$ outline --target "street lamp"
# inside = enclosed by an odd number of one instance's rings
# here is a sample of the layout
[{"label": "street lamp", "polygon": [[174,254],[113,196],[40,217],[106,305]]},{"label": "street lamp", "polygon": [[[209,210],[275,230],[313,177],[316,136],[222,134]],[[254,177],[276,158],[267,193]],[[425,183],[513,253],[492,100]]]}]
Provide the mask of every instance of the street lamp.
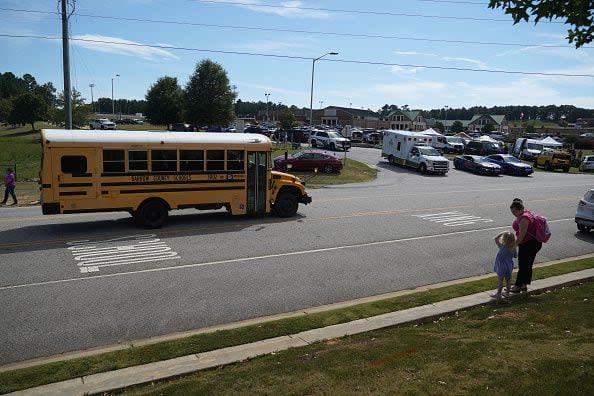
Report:
[{"label": "street lamp", "polygon": [[266,101],[266,121],[269,122],[269,114],[268,110],[269,100],[270,93],[265,93]]},{"label": "street lamp", "polygon": [[113,85],[114,79],[115,77],[119,77],[120,76],[119,74],[115,74],[115,76],[111,78],[111,90],[112,108],[112,119],[115,119],[115,111],[114,94],[114,83]]},{"label": "street lamp", "polygon": [[94,84],[92,83],[90,84],[89,85],[89,86],[91,90],[91,98],[92,98],[91,100],[92,110],[93,114],[95,111],[94,107],[93,90]]},{"label": "street lamp", "polygon": [[310,134],[313,127],[313,94],[314,82],[315,62],[318,60],[328,55],[338,55],[338,53],[336,52],[328,52],[316,58],[312,59],[312,78],[311,82],[310,103]]}]

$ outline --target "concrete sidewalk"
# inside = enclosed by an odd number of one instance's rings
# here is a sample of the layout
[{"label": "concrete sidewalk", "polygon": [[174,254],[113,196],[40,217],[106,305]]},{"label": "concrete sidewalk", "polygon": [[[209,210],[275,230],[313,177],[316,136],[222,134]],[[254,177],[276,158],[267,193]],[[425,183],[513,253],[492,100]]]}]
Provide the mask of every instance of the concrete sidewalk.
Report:
[{"label": "concrete sidewalk", "polygon": [[[238,362],[290,348],[306,346],[317,342],[365,332],[410,322],[423,321],[494,301],[490,296],[494,291],[487,291],[400,311],[393,312],[359,320],[251,343],[157,362],[113,371],[86,376],[66,381],[51,384],[12,393],[22,395],[79,395],[109,392],[130,386],[187,374],[201,370]],[[534,281],[532,282],[529,293],[539,292],[594,279],[594,268]]]}]

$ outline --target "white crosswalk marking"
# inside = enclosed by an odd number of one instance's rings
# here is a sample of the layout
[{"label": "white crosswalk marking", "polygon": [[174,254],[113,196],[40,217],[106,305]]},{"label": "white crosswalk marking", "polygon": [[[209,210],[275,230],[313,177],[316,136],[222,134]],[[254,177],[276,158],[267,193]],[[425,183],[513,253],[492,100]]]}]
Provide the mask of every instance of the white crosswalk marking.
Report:
[{"label": "white crosswalk marking", "polygon": [[473,224],[478,223],[488,223],[493,222],[493,220],[463,213],[458,211],[452,211],[450,212],[445,212],[428,214],[418,215],[411,215],[414,217],[420,218],[426,220],[439,224],[450,227]]},{"label": "white crosswalk marking", "polygon": [[173,251],[162,241],[153,234],[135,235],[116,238],[100,241],[90,241],[86,240],[67,242],[68,248],[72,253],[81,273],[99,272],[99,268],[138,263],[180,259],[177,253]]}]

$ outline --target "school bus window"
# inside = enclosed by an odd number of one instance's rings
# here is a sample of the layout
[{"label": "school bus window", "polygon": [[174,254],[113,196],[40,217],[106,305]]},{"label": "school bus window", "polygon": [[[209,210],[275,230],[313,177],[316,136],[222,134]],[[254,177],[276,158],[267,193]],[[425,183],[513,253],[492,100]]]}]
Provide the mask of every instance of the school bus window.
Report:
[{"label": "school bus window", "polygon": [[151,170],[154,172],[177,172],[177,150],[151,150]]},{"label": "school bus window", "polygon": [[244,151],[234,150],[228,150],[227,153],[227,170],[244,170]]},{"label": "school bus window", "polygon": [[87,158],[84,156],[61,156],[61,169],[62,173],[79,174],[83,174],[87,173]]},{"label": "school bus window", "polygon": [[207,150],[207,171],[213,171],[224,170],[225,161],[224,154],[224,150]]},{"label": "school bus window", "polygon": [[125,155],[124,150],[103,150],[103,173],[121,173],[125,172]]},{"label": "school bus window", "polygon": [[129,150],[128,153],[128,169],[131,171],[148,171],[148,167],[147,152],[146,150]]},{"label": "school bus window", "polygon": [[204,154],[203,150],[180,150],[180,171],[204,171]]}]

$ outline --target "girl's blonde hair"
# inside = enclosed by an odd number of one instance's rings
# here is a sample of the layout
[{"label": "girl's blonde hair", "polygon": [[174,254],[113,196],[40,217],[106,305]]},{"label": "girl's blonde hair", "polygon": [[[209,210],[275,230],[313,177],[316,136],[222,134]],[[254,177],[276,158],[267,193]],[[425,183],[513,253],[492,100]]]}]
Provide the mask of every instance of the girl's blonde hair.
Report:
[{"label": "girl's blonde hair", "polygon": [[510,251],[513,250],[516,246],[516,237],[514,233],[508,231],[501,234],[501,239],[503,243]]}]

